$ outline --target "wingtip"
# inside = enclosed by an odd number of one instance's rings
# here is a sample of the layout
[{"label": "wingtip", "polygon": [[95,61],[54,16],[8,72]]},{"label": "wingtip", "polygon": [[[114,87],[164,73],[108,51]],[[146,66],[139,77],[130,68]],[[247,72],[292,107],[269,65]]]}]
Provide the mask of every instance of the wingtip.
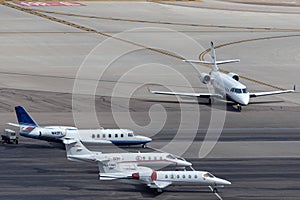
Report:
[{"label": "wingtip", "polygon": [[296,91],[296,84],[294,84],[293,90]]}]

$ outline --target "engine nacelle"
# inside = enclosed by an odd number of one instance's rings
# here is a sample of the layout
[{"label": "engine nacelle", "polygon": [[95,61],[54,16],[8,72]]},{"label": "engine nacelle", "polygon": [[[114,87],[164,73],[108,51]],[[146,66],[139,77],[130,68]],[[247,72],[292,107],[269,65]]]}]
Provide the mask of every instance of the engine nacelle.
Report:
[{"label": "engine nacelle", "polygon": [[202,83],[207,84],[211,81],[211,76],[208,74],[204,73],[200,73],[200,79]]},{"label": "engine nacelle", "polygon": [[240,78],[238,74],[231,72],[227,74],[229,76],[234,79],[234,80],[239,81]]},{"label": "engine nacelle", "polygon": [[38,130],[38,132],[39,136],[42,136],[54,138],[60,138],[65,136],[65,131],[64,131],[60,129],[42,129]]}]

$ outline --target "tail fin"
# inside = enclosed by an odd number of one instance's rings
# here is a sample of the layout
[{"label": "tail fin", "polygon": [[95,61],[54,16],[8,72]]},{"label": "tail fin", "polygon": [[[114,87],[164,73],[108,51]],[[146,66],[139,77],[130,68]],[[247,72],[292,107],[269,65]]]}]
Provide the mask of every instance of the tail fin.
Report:
[{"label": "tail fin", "polygon": [[212,61],[208,61],[192,60],[183,60],[186,62],[193,63],[204,64],[211,65],[212,67],[212,71],[217,71],[220,69],[217,66],[217,65],[231,63],[239,62],[240,61],[239,59],[229,60],[225,60],[217,61],[215,50],[213,42],[211,42],[210,54],[212,59]]},{"label": "tail fin", "polygon": [[218,71],[219,70],[217,66],[217,61],[215,51],[214,45],[212,41],[211,40],[211,45],[210,54],[213,61],[212,60],[212,64],[213,68],[212,66],[212,71]]},{"label": "tail fin", "polygon": [[64,145],[65,143],[67,158],[70,160],[74,161],[89,162],[96,162],[96,157],[95,159],[94,153],[89,150],[78,140],[69,138],[65,138],[63,141]]},{"label": "tail fin", "polygon": [[17,118],[19,125],[32,126],[38,127],[38,125],[33,119],[22,106],[17,106],[16,108],[15,106],[15,110],[17,117]]}]

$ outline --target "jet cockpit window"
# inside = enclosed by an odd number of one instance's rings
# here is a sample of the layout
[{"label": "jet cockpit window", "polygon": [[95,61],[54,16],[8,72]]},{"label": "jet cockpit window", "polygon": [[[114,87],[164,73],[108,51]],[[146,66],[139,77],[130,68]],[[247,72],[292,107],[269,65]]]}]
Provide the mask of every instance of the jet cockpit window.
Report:
[{"label": "jet cockpit window", "polygon": [[239,93],[238,94],[242,93],[242,90],[237,88],[235,88],[235,93]]},{"label": "jet cockpit window", "polygon": [[203,177],[210,178],[214,178],[214,176],[213,175],[209,173],[205,173],[204,175],[203,173]]},{"label": "jet cockpit window", "polygon": [[242,89],[243,93],[248,93],[248,92],[247,88],[243,88],[245,89]]},{"label": "jet cockpit window", "polygon": [[172,155],[170,154],[166,156],[166,158],[171,159],[175,159],[177,158]]},{"label": "jet cockpit window", "polygon": [[133,137],[135,135],[132,133],[128,133],[128,137]]}]

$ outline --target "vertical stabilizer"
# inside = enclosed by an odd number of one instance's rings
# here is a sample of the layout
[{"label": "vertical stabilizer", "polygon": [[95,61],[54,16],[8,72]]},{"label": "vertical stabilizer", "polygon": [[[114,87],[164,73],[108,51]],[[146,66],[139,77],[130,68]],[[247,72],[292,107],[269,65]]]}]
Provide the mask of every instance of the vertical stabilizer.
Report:
[{"label": "vertical stabilizer", "polygon": [[22,106],[18,106],[14,108],[16,113],[18,122],[20,126],[33,126],[38,127],[38,125]]},{"label": "vertical stabilizer", "polygon": [[211,40],[211,45],[210,54],[213,61],[212,62],[212,71],[218,71],[219,70],[217,66],[217,61],[214,45],[212,41]]},{"label": "vertical stabilizer", "polygon": [[93,152],[92,152],[85,147],[79,140],[75,139],[65,138],[63,141],[64,145],[65,143],[67,157],[69,160],[78,161],[83,161],[88,162],[93,161],[91,162],[96,162],[96,160]]}]

